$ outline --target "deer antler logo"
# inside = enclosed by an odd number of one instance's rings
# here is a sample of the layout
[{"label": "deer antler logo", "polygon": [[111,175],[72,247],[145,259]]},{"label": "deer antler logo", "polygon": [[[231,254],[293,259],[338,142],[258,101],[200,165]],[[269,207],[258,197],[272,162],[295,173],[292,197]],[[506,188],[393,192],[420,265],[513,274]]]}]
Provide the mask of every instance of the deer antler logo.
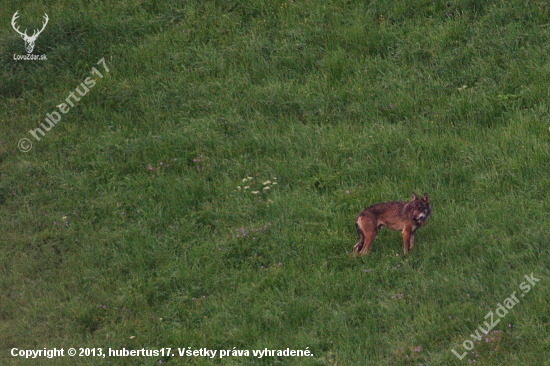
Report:
[{"label": "deer antler logo", "polygon": [[34,48],[36,39],[41,33],[47,25],[49,19],[47,14],[44,15],[45,22],[42,27],[39,31],[34,30],[32,36],[27,36],[27,29],[23,32],[19,31],[19,26],[16,27],[16,21],[19,16],[18,11],[12,16],[11,24],[13,28],[23,39],[25,43],[25,46],[27,53],[31,54]]}]

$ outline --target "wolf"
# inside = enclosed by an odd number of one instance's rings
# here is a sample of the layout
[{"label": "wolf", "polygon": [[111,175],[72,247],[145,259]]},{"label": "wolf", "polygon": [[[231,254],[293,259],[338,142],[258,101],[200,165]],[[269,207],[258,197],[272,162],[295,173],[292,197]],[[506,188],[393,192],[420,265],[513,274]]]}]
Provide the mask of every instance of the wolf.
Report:
[{"label": "wolf", "polygon": [[410,202],[387,202],[371,205],[360,212],[356,220],[356,227],[359,237],[359,241],[354,247],[354,252],[358,255],[364,255],[369,251],[378,231],[382,227],[386,227],[393,230],[397,230],[402,232],[404,247],[404,254],[406,257],[414,246],[414,242],[416,230],[425,224],[431,214],[431,209],[428,195],[425,193],[420,199],[413,191]]}]

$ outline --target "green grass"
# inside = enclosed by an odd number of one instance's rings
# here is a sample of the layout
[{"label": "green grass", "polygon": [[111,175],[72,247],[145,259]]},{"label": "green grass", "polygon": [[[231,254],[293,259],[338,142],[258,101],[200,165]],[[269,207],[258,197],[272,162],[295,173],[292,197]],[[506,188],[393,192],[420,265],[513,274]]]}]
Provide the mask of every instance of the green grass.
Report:
[{"label": "green grass", "polygon": [[[247,365],[462,365],[475,358],[482,365],[547,365],[550,354],[548,309],[549,289],[550,88],[550,6],[544,1],[301,1],[121,1],[115,2],[53,1],[24,4],[8,0],[0,12],[0,213],[0,350],[3,364],[92,364]],[[433,211],[429,223],[419,230],[414,250],[404,259],[400,233],[381,230],[369,255],[360,258],[350,255],[357,238],[353,220],[361,209],[376,202],[408,199],[412,191],[429,193]],[[70,348],[157,349],[162,347],[222,350],[307,349],[314,357],[229,357],[212,360],[202,357],[85,357],[25,360],[9,356],[12,349]],[[496,326],[490,342],[480,341],[461,362],[453,354],[485,320],[532,272],[540,281]],[[93,66],[105,75],[39,142],[29,134],[91,74]],[[47,54],[48,61],[13,61],[13,54],[25,54],[23,42],[8,24],[17,9],[22,29],[39,25],[46,11],[51,21],[37,40],[34,54]],[[23,154],[16,145],[22,137],[33,142],[32,151]],[[108,74],[97,62],[106,59]]]}]

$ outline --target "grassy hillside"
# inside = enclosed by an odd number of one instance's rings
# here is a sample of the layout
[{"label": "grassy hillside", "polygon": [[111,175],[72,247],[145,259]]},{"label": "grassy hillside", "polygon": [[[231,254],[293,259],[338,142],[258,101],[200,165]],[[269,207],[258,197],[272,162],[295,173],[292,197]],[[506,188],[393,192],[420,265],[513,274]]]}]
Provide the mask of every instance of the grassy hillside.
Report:
[{"label": "grassy hillside", "polygon": [[[457,365],[546,365],[550,356],[549,280],[550,184],[550,6],[544,1],[290,1],[38,1],[22,2],[7,0],[0,11],[0,350],[3,364],[110,365]],[[377,202],[409,199],[412,191],[429,194],[433,211],[429,223],[418,231],[415,248],[404,258],[401,233],[381,230],[370,254],[360,258],[351,254],[358,237],[353,223],[360,209]],[[123,350],[172,348],[173,356],[24,358],[11,356],[12,349],[72,348]],[[9,25],[16,10],[21,30],[39,28],[46,12],[50,22],[37,40],[33,54],[48,56],[44,61],[14,61],[14,55],[26,54],[23,41]],[[473,342],[476,332],[513,292],[519,300],[488,334]],[[310,357],[252,356],[253,350],[310,350]],[[177,348],[218,350],[217,358],[179,356]],[[220,350],[249,350],[250,356],[219,357]],[[520,286],[530,274],[539,280],[527,294]],[[60,120],[51,128],[45,119],[56,112]]]}]

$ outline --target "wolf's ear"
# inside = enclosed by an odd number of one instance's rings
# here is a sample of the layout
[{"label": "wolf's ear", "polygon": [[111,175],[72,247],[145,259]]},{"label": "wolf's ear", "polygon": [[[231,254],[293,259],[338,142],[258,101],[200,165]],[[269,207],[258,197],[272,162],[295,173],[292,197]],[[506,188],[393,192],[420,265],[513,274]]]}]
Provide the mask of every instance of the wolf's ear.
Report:
[{"label": "wolf's ear", "polygon": [[411,200],[413,201],[418,200],[418,198],[415,192],[412,192]]},{"label": "wolf's ear", "polygon": [[428,203],[429,203],[429,198],[427,194],[425,193],[424,192],[423,199],[424,201]]}]

